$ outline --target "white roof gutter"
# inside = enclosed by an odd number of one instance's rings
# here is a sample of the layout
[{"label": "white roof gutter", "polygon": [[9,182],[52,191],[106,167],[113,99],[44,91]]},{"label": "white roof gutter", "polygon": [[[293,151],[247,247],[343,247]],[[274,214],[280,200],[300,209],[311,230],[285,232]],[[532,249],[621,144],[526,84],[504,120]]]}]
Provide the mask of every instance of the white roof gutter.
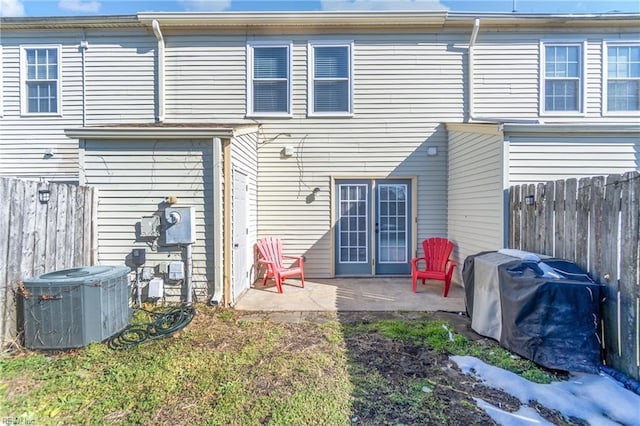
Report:
[{"label": "white roof gutter", "polygon": [[152,20],[152,28],[158,42],[157,55],[157,65],[158,69],[157,71],[158,75],[157,80],[158,91],[157,114],[156,121],[163,122],[165,118],[165,44],[163,36],[160,29],[160,26],[157,20]]}]

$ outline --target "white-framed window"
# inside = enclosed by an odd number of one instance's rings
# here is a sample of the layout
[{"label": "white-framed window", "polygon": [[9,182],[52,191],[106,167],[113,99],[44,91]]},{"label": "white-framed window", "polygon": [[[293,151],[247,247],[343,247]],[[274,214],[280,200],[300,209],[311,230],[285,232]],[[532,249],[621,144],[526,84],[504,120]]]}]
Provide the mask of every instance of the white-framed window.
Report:
[{"label": "white-framed window", "polygon": [[247,116],[291,116],[291,53],[292,47],[291,42],[252,42],[247,45]]},{"label": "white-framed window", "polygon": [[585,50],[583,43],[549,42],[541,42],[541,58],[540,109],[542,115],[575,115],[584,113],[584,67],[585,61],[584,54]]},{"label": "white-framed window", "polygon": [[611,43],[603,42],[603,112],[613,115],[636,114],[640,113],[640,43]]},{"label": "white-framed window", "polygon": [[26,115],[61,115],[61,81],[60,70],[61,46],[21,46],[21,64],[22,76],[21,95],[22,113]]},{"label": "white-framed window", "polygon": [[353,42],[346,41],[331,42],[327,41],[317,42],[311,41],[308,46],[308,115],[344,116],[353,114]]}]

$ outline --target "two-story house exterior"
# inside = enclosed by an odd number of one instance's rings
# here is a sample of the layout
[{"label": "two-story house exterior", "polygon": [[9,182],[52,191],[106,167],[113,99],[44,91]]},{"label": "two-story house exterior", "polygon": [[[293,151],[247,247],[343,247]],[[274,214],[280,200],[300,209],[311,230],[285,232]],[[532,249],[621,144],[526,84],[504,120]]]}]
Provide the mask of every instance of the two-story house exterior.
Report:
[{"label": "two-story house exterior", "polygon": [[284,239],[286,252],[306,255],[305,273],[309,277],[407,275],[419,241],[429,236],[447,236],[457,243],[459,258],[478,251],[500,248],[504,244],[503,191],[509,184],[640,169],[640,16],[624,14],[566,16],[430,12],[315,12],[311,13],[143,13],[133,16],[54,18],[6,18],[2,20],[0,175],[76,182],[99,187],[99,262],[120,265],[133,247],[150,247],[148,262],[153,265],[182,257],[181,250],[142,240],[136,227],[142,216],[161,215],[169,194],[196,208],[196,242],[193,247],[193,281],[201,296],[232,303],[255,277],[252,247],[257,238],[270,234]]}]

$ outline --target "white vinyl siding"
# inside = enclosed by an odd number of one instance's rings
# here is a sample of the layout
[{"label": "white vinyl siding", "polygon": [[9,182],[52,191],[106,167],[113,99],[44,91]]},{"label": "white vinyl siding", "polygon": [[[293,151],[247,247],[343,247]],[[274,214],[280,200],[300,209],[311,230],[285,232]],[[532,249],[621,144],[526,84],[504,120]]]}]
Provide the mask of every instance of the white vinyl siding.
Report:
[{"label": "white vinyl siding", "polygon": [[233,35],[219,35],[214,37],[203,35],[182,35],[168,37],[165,49],[165,67],[166,121],[193,122],[235,120],[244,117],[247,112],[247,50],[245,37]]},{"label": "white vinyl siding", "polygon": [[61,46],[55,45],[25,46],[21,46],[21,63],[22,71],[21,100],[23,115],[61,115],[61,75],[60,71],[61,55]]},{"label": "white vinyl siding", "polygon": [[87,91],[86,95],[87,125],[126,123],[144,123],[153,122],[155,117],[156,87],[155,61],[157,44],[154,36],[133,32],[125,34],[110,35],[99,33],[87,38],[89,46],[86,52],[86,81]]},{"label": "white vinyl siding", "polygon": [[[17,34],[2,30],[2,80],[3,112],[0,124],[0,176],[34,179],[42,178],[53,181],[76,182],[78,177],[78,142],[67,138],[63,129],[81,125],[81,76],[78,46],[68,33],[58,34],[55,39],[59,54],[60,89],[59,100],[64,99],[64,105],[58,109],[65,114],[23,114],[23,108],[26,101],[23,97],[24,71],[25,73],[23,47],[51,47],[50,41],[54,39],[53,34],[36,32]],[[44,154],[50,151],[54,156]]]},{"label": "white vinyl siding", "polygon": [[247,116],[285,116],[290,115],[291,109],[291,43],[266,43],[254,42],[247,45],[248,54],[247,71],[248,90],[247,103],[248,107]]},{"label": "white vinyl siding", "polygon": [[[65,137],[64,130],[81,127],[83,123],[83,104],[82,57],[79,44],[81,40],[87,40],[89,47],[86,52],[85,96],[87,125],[139,122],[153,122],[155,110],[155,38],[145,30],[119,30],[115,33],[107,30],[68,31],[22,31],[14,32],[2,29],[2,78],[3,112],[0,125],[0,175],[24,178],[74,182],[78,180],[78,141]],[[23,74],[24,70],[23,47],[50,47],[53,39],[59,49],[59,99],[62,104],[57,114],[23,114],[24,102],[22,98]],[[44,155],[51,150],[53,156]]]},{"label": "white vinyl siding", "polygon": [[563,43],[541,42],[541,80],[540,95],[541,115],[552,115],[581,114],[584,110],[584,73],[585,51],[581,43]]},{"label": "white vinyl siding", "polygon": [[309,105],[309,115],[350,115],[352,111],[352,86],[353,82],[352,51],[353,42],[310,42],[308,47],[309,51],[309,83],[308,87]]},{"label": "white vinyl siding", "polygon": [[461,283],[461,273],[464,261],[467,256],[484,251],[489,251],[501,249],[504,243],[503,194],[504,184],[503,139],[497,125],[448,125],[449,153],[448,182],[449,203],[448,218],[448,238],[455,243],[454,260],[458,263],[459,267],[455,274],[456,281]]},{"label": "white vinyl siding", "polygon": [[509,157],[510,161],[509,180],[509,185],[550,181],[562,179],[621,173],[628,171],[640,169],[640,134],[616,135],[577,133],[562,134],[534,134],[526,135],[505,133],[505,137],[509,140]]},{"label": "white vinyl siding", "polygon": [[605,113],[609,113],[613,115],[618,114],[640,113],[640,43],[632,44],[625,44],[609,43],[603,42],[603,87],[605,87],[605,95],[603,101]]},{"label": "white vinyl siding", "polygon": [[[100,199],[98,214],[98,259],[100,264],[111,265],[120,265],[124,263],[134,248],[146,248],[146,266],[154,267],[161,263],[184,259],[180,247],[155,245],[137,235],[138,224],[143,216],[159,215],[163,217],[166,197],[170,194],[178,198],[177,206],[195,206],[196,241],[193,245],[193,287],[196,295],[193,301],[206,301],[209,283],[213,283],[213,211],[212,207],[213,185],[213,154],[212,141],[186,140],[87,140],[85,144],[84,165],[86,184],[98,188]],[[182,284],[165,282],[165,293],[176,301],[181,292]]]}]

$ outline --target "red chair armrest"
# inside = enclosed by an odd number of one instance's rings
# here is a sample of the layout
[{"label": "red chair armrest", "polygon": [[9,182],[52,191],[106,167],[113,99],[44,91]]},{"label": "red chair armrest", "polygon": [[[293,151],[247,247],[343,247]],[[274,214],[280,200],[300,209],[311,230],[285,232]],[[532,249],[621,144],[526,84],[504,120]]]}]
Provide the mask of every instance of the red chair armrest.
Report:
[{"label": "red chair armrest", "polygon": [[424,260],[426,263],[426,258],[424,257],[415,257],[417,258],[412,258],[411,261],[413,264],[417,264],[419,261]]}]

